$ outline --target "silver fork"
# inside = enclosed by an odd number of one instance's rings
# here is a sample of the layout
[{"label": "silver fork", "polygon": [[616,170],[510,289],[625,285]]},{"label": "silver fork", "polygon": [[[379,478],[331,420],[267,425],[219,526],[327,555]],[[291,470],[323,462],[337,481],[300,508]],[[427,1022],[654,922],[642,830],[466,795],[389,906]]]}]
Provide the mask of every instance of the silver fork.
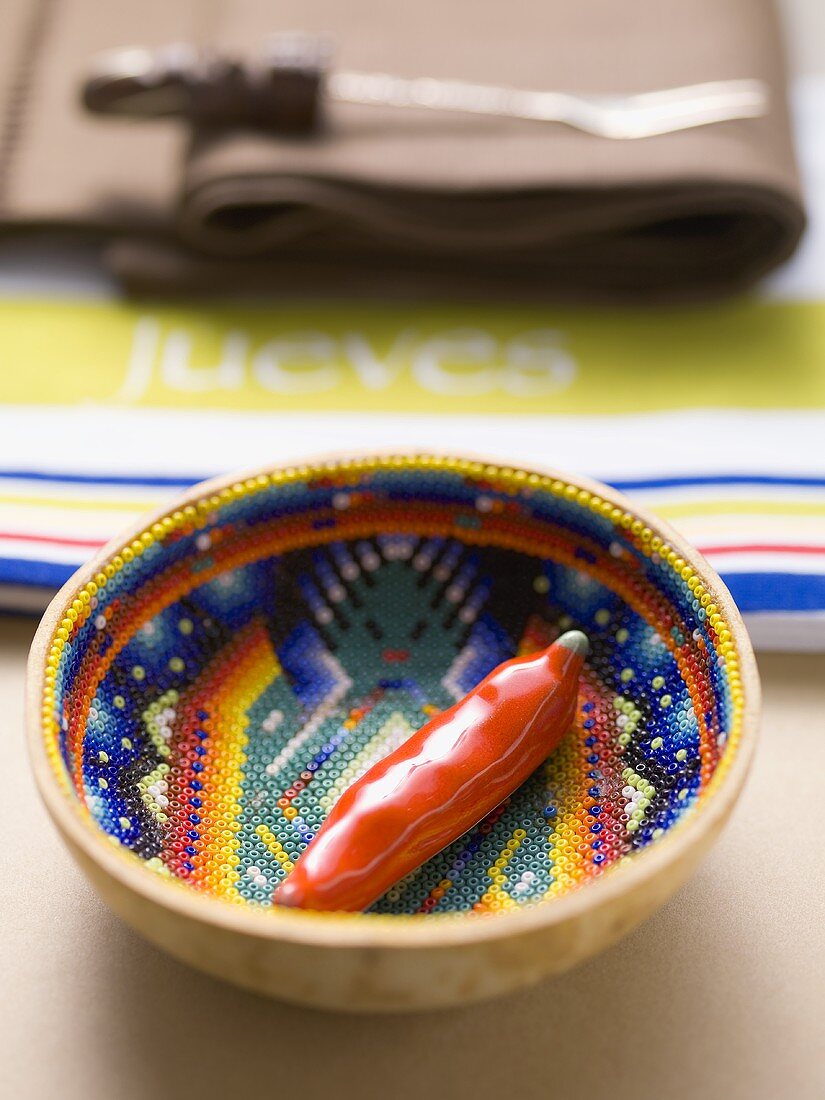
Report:
[{"label": "silver fork", "polygon": [[83,102],[93,113],[142,117],[197,116],[207,118],[273,120],[282,107],[300,105],[295,120],[302,126],[310,124],[319,97],[351,103],[511,117],[569,126],[608,139],[637,139],[716,123],[763,116],[768,108],[768,88],[761,80],[748,78],[715,81],[628,95],[592,95],[548,90],[538,91],[428,77],[406,78],[389,74],[330,70],[327,63],[329,50],[325,40],[303,35],[281,35],[270,41],[262,56],[247,62],[204,53],[190,44],[170,44],[150,50],[139,48],[115,50],[97,57],[83,86]]},{"label": "silver fork", "polygon": [[767,112],[769,91],[763,81],[755,79],[721,80],[630,95],[587,95],[553,91],[530,91],[507,87],[429,78],[408,79],[386,74],[339,71],[330,73],[326,79],[326,92],[331,99],[361,104],[428,109],[510,117],[563,124],[596,136],[613,139],[637,139],[732,120],[760,117]]}]

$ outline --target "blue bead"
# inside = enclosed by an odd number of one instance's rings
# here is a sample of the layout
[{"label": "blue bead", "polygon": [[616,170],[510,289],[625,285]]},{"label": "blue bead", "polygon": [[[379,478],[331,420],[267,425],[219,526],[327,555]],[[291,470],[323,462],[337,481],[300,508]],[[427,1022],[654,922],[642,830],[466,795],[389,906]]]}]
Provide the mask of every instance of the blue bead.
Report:
[{"label": "blue bead", "polygon": [[191,785],[192,789],[197,790],[202,790],[203,784],[197,779],[192,781]]},{"label": "blue bead", "polygon": [[595,822],[591,827],[591,832],[596,833],[601,832],[604,826],[601,822]]},{"label": "blue bead", "polygon": [[192,764],[192,770],[198,773],[203,771],[203,765],[198,760]]}]

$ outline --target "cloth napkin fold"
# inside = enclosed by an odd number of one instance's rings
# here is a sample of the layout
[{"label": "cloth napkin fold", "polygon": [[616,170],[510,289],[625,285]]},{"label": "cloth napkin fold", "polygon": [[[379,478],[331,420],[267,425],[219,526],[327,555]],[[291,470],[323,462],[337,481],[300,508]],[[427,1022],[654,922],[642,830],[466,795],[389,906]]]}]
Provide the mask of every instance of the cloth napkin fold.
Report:
[{"label": "cloth napkin fold", "polygon": [[[18,35],[17,76],[0,107],[6,117],[1,219],[6,226],[60,224],[105,232],[110,263],[125,282],[140,290],[244,289],[471,297],[683,298],[720,296],[747,287],[792,252],[804,223],[785,102],[781,44],[770,0],[588,0],[588,4],[538,0],[516,6],[486,0],[377,4],[368,0],[288,0],[275,11],[264,0],[95,3],[91,0],[11,0],[10,28]],[[584,93],[630,93],[727,78],[759,78],[770,88],[768,115],[627,142],[589,136],[552,123],[329,102],[319,131],[302,139],[235,127],[188,129],[179,122],[99,119],[83,114],[77,88],[98,49],[185,41],[252,57],[267,34],[296,28],[332,38],[335,67]]]}]

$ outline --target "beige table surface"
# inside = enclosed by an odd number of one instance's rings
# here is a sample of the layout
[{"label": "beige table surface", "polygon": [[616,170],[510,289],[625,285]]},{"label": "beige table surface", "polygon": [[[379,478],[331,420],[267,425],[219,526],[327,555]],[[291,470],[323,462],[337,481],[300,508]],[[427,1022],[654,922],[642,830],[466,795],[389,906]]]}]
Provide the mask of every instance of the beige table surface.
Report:
[{"label": "beige table surface", "polygon": [[[764,656],[760,661],[765,699],[763,737],[751,777],[729,828],[697,876],[673,901],[621,944],[576,971],[517,996],[465,1010],[418,1017],[344,1017],[304,1011],[256,998],[189,970],[142,941],[104,907],[69,860],[38,801],[24,755],[22,703],[25,655],[34,624],[0,618],[0,876],[0,1100],[113,1100],[263,1096],[297,1100],[406,1100],[410,1098],[564,1100],[805,1100],[825,1097],[825,861],[821,826],[825,797],[825,657]],[[795,70],[804,75],[825,73],[825,7],[820,0],[782,0]]]},{"label": "beige table surface", "polygon": [[825,883],[822,830],[825,765],[825,657],[766,656],[760,661],[765,695],[765,726],[754,769],[728,830],[699,873],[675,899],[624,942],[572,973],[507,999],[435,1015],[353,1018],[302,1010],[257,998],[189,970],[145,943],[100,903],[68,857],[38,801],[27,767],[23,735],[22,697],[25,655],[33,624],[0,618],[0,667],[2,810],[2,937],[0,949],[0,1097],[52,1100],[264,1096],[305,1100],[351,1098],[494,1098],[617,1100],[811,1099],[825,1096]]}]

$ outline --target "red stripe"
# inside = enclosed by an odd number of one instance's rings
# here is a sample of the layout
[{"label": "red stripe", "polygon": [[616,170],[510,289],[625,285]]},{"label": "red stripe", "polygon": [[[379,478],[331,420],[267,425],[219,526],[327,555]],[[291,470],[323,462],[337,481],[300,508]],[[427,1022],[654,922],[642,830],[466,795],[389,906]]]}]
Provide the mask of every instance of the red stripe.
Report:
[{"label": "red stripe", "polygon": [[825,553],[825,545],[820,546],[785,544],[743,544],[739,545],[704,546],[698,548],[704,555],[720,555],[728,553],[778,553],[821,554]]},{"label": "red stripe", "polygon": [[[700,552],[706,555],[721,555],[735,553],[754,553],[825,554],[825,545],[769,544],[747,544],[699,546]],[[83,539],[27,533],[0,531],[0,539],[25,542],[48,543],[56,545],[81,547],[97,549],[105,545],[106,539]]]},{"label": "red stripe", "polygon": [[48,543],[56,545],[81,547],[97,549],[105,545],[105,540],[93,540],[26,533],[0,531],[0,539],[29,542]]}]

